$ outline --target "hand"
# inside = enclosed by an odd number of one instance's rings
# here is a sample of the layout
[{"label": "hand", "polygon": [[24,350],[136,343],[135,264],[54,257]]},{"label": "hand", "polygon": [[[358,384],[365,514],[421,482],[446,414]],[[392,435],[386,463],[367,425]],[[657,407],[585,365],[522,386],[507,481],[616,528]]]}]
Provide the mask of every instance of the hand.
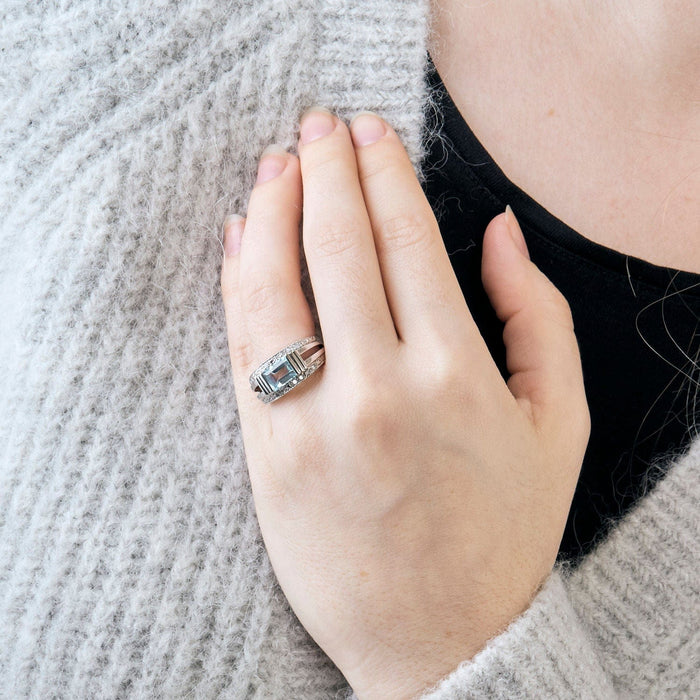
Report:
[{"label": "hand", "polygon": [[[515,217],[501,214],[488,224],[483,243],[482,280],[494,309],[503,322],[509,380],[503,380],[468,309],[442,241],[439,228],[396,132],[378,117],[361,115],[350,126],[331,115],[315,110],[303,118],[298,153],[263,157],[237,254],[237,227],[228,225],[221,279],[236,396],[256,510],[268,554],[282,589],[301,623],[341,670],[359,698],[408,698],[424,691],[476,653],[526,608],[553,567],[591,429],[579,355],[568,302],[528,258]],[[299,232],[303,198],[303,245],[326,351],[326,365],[270,406],[262,404],[248,386],[249,373],[289,342],[314,334],[312,315],[300,285]]]}]

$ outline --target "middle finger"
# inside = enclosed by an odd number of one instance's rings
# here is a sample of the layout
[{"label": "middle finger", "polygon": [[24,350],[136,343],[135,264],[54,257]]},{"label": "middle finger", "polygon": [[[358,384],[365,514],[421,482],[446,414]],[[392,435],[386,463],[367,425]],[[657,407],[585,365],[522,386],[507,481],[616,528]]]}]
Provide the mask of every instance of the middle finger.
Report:
[{"label": "middle finger", "polygon": [[304,249],[328,357],[366,357],[376,350],[376,344],[398,345],[398,339],[384,289],[370,221],[358,177],[356,158],[348,127],[344,122],[328,112],[313,108],[302,116],[298,148],[303,182],[303,237]]}]

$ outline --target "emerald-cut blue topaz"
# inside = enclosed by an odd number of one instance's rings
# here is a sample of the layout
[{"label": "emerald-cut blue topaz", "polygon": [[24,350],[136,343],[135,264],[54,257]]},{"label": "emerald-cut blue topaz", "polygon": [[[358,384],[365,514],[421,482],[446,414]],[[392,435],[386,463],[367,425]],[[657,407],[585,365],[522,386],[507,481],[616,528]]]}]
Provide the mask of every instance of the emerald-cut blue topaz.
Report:
[{"label": "emerald-cut blue topaz", "polygon": [[284,357],[269,369],[262,373],[262,375],[272,391],[279,391],[293,381],[298,378],[298,373],[287,357]]},{"label": "emerald-cut blue topaz", "polygon": [[322,341],[319,336],[311,336],[292,343],[260,365],[249,377],[249,385],[257,394],[259,399],[266,404],[276,400],[291,390],[321,367],[325,360],[325,353]]}]

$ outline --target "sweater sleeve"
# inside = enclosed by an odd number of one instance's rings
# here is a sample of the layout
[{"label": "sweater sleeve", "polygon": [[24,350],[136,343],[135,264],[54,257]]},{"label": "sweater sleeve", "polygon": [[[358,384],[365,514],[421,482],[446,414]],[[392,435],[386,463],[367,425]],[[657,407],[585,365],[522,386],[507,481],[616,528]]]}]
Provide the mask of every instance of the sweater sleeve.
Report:
[{"label": "sweater sleeve", "polygon": [[490,640],[482,650],[421,696],[422,700],[444,700],[456,698],[518,698],[565,697],[588,698],[642,697],[649,698],[690,697],[700,689],[700,564],[698,505],[700,501],[700,440],[696,439],[667,471],[666,475],[652,488],[573,572],[558,563],[525,612],[511,622],[505,631]]}]

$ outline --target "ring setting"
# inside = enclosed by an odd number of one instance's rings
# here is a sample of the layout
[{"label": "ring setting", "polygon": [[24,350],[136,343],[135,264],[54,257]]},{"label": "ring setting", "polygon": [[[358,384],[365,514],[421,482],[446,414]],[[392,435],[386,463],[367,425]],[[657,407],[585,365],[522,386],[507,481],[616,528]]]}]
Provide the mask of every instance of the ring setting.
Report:
[{"label": "ring setting", "polygon": [[268,404],[280,398],[297,386],[322,366],[325,361],[325,350],[321,337],[317,334],[296,341],[288,345],[263,362],[250,376],[249,381],[251,388],[263,403]]}]

